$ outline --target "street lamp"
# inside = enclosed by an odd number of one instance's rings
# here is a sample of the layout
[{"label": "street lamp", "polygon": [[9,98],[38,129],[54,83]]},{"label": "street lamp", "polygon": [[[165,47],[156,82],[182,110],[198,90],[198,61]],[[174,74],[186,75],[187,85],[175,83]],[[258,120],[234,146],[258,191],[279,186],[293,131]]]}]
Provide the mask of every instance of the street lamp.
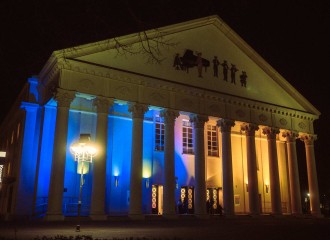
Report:
[{"label": "street lamp", "polygon": [[[79,200],[78,198],[78,219],[80,220],[81,205],[82,201],[81,202],[82,189],[84,182],[83,175],[87,173],[89,168],[89,163],[92,163],[93,158],[97,153],[97,149],[95,145],[91,142],[90,138],[90,134],[80,134],[80,136],[79,141],[72,144],[70,148],[71,153],[74,155],[74,160],[78,163],[77,166],[77,171],[80,175]],[[80,224],[78,223],[76,227],[76,231],[80,231]]]}]

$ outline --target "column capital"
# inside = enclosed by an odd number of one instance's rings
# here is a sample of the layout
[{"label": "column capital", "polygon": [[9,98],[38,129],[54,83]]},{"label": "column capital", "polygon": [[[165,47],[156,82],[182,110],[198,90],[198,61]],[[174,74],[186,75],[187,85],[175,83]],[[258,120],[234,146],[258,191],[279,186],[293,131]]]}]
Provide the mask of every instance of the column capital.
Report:
[{"label": "column capital", "polygon": [[241,131],[245,132],[246,136],[255,136],[255,131],[259,130],[259,129],[258,125],[250,123],[243,123],[241,126]]},{"label": "column capital", "polygon": [[299,135],[298,132],[294,131],[290,131],[289,130],[282,132],[282,136],[287,139],[285,140],[288,142],[295,142]]},{"label": "column capital", "polygon": [[305,134],[300,134],[299,137],[299,139],[305,143],[307,145],[312,145],[315,143],[313,142],[317,140],[317,135],[311,134],[307,134],[303,133]]},{"label": "column capital", "polygon": [[97,110],[97,113],[103,113],[107,114],[109,110],[109,109],[114,103],[114,101],[115,100],[104,97],[98,96],[93,101],[93,105],[96,106]]},{"label": "column capital", "polygon": [[208,116],[196,114],[191,114],[189,115],[190,119],[190,123],[191,121],[194,125],[194,128],[204,128],[205,122],[209,121],[208,120]]},{"label": "column capital", "polygon": [[164,119],[164,123],[167,124],[174,123],[175,119],[180,115],[178,111],[169,109],[165,109],[160,112],[160,116]]},{"label": "column capital", "polygon": [[226,119],[222,118],[217,121],[217,126],[220,127],[220,131],[223,133],[224,132],[231,132],[231,128],[235,125],[235,121],[234,120]]},{"label": "column capital", "polygon": [[57,105],[58,107],[62,107],[69,108],[71,103],[74,99],[75,97],[75,93],[74,91],[70,91],[59,88],[57,88],[55,93],[54,100],[58,101],[57,102]]},{"label": "column capital", "polygon": [[21,104],[20,108],[25,110],[27,112],[34,112],[40,107],[39,104],[34,103],[26,102],[23,101]]},{"label": "column capital", "polygon": [[144,104],[134,103],[130,103],[128,109],[128,111],[132,113],[132,118],[139,118],[143,119],[144,117],[145,112],[149,111],[148,110],[148,106]]},{"label": "column capital", "polygon": [[268,127],[263,127],[262,129],[262,133],[267,136],[267,139],[270,140],[274,140],[276,139],[276,135],[280,133],[279,129],[278,128],[270,127],[266,126]]}]

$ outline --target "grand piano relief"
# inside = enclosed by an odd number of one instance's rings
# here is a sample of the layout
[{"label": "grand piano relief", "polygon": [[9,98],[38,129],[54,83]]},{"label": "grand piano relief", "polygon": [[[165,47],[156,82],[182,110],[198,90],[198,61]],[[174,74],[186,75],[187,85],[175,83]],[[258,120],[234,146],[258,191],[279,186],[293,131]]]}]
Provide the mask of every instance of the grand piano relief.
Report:
[{"label": "grand piano relief", "polygon": [[188,74],[190,68],[197,66],[198,72],[198,76],[201,77],[202,77],[202,68],[204,67],[206,73],[207,67],[211,66],[210,65],[210,61],[206,59],[202,58],[202,53],[198,53],[197,55],[194,55],[193,51],[189,49],[187,49],[182,57],[177,53],[175,57],[173,67],[175,67],[176,70],[183,70],[187,72]]}]

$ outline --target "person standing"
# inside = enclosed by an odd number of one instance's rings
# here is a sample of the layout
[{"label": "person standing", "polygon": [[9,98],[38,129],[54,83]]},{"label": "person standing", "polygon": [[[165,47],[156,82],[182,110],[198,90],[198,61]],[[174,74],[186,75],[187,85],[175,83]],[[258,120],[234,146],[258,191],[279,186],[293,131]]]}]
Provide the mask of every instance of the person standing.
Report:
[{"label": "person standing", "polygon": [[228,70],[229,68],[226,60],[223,60],[225,61],[221,64],[223,68],[223,80],[226,81],[227,81]]},{"label": "person standing", "polygon": [[246,82],[247,82],[246,78],[247,80],[247,75],[245,71],[242,71],[242,74],[240,76],[240,80],[242,88],[243,86],[246,87]]},{"label": "person standing", "polygon": [[203,66],[202,57],[201,58],[202,54],[200,51],[197,56],[196,63],[196,65],[198,69],[198,77],[202,78],[202,70]]},{"label": "person standing", "polygon": [[231,74],[231,83],[232,83],[236,84],[235,77],[236,73],[238,70],[234,64],[231,64],[231,70],[230,68]]},{"label": "person standing", "polygon": [[220,63],[217,58],[217,56],[214,56],[213,63],[214,77],[218,77],[218,67],[220,64]]}]

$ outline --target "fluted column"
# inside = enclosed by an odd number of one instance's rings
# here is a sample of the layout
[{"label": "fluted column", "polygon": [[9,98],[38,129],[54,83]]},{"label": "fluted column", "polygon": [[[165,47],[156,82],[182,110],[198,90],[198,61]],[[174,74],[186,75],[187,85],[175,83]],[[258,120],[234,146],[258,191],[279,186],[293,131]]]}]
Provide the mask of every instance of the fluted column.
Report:
[{"label": "fluted column", "polygon": [[299,177],[298,166],[296,148],[296,138],[298,137],[298,133],[291,131],[286,131],[282,133],[282,136],[286,138],[287,149],[288,155],[288,164],[289,174],[290,190],[290,194],[291,204],[292,214],[302,214],[301,198],[300,187]]},{"label": "fluted column", "polygon": [[300,136],[300,138],[305,143],[306,161],[307,165],[308,181],[309,186],[310,202],[310,206],[311,214],[317,216],[321,216],[320,205],[319,193],[317,175],[315,159],[314,145],[314,141],[317,139],[317,135],[306,134],[304,134]]},{"label": "fluted column", "polygon": [[143,154],[143,125],[144,115],[147,110],[148,112],[148,106],[141,104],[133,103],[129,105],[129,110],[132,114],[132,122],[133,120],[132,129],[132,142],[131,159],[130,182],[130,198],[129,215],[133,218],[141,216],[142,212],[142,176]]},{"label": "fluted column", "polygon": [[98,153],[94,162],[93,163],[93,183],[92,194],[91,211],[90,215],[93,220],[106,220],[105,207],[105,200],[106,178],[106,162],[107,144],[108,122],[108,115],[109,107],[113,104],[113,100],[108,99],[104,97],[97,97],[93,103],[97,110],[97,115],[96,138],[96,142],[99,148]]},{"label": "fluted column", "polygon": [[163,207],[163,212],[164,216],[171,216],[175,215],[175,202],[176,204],[175,197],[175,163],[174,158],[175,160],[175,145],[174,132],[175,120],[179,115],[178,111],[168,110],[161,111],[161,115],[164,119],[165,133],[164,138],[165,136],[164,157],[164,184]]},{"label": "fluted column", "polygon": [[205,170],[205,157],[204,134],[204,127],[206,120],[207,122],[209,117],[195,114],[190,115],[190,120],[193,124],[194,143],[195,165],[195,215],[206,215],[206,191]]},{"label": "fluted column", "polygon": [[275,128],[268,127],[264,127],[262,130],[265,135],[267,136],[268,146],[269,165],[270,185],[271,201],[272,213],[276,215],[278,215],[282,214],[281,198],[280,191],[280,183],[279,178],[278,161],[276,143],[276,136],[279,132],[279,129]]},{"label": "fluted column", "polygon": [[255,142],[255,133],[259,128],[257,125],[253,124],[243,124],[241,127],[241,131],[244,131],[246,135],[246,139],[247,159],[248,181],[249,201],[249,207],[250,213],[254,215],[256,214],[260,214],[260,206],[259,197],[258,184],[256,155]]},{"label": "fluted column", "polygon": [[231,129],[235,124],[234,120],[224,119],[217,120],[217,124],[220,128],[222,139],[222,161],[223,183],[223,206],[224,214],[228,216],[234,215],[234,199],[233,176],[232,158],[231,139]]},{"label": "fluted column", "polygon": [[55,129],[54,143],[51,174],[48,201],[48,205],[46,219],[49,220],[63,220],[62,209],[62,201],[64,185],[64,179],[65,167],[67,144],[67,139],[68,121],[70,105],[73,100],[75,96],[75,92],[67,91],[62,89],[58,89],[54,98],[57,102],[56,126]]}]

